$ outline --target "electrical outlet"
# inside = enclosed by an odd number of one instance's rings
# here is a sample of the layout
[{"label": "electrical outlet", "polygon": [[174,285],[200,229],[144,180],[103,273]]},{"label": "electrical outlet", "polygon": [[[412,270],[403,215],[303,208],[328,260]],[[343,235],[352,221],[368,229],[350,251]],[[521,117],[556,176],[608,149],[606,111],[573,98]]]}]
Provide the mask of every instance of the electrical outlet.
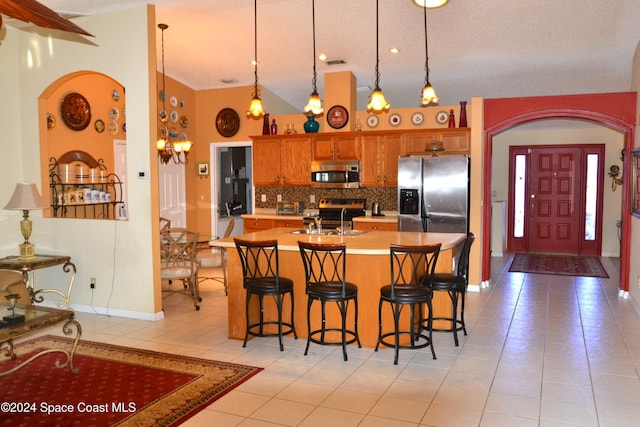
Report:
[{"label": "electrical outlet", "polygon": [[96,285],[96,278],[92,277],[90,281],[90,287],[91,289],[95,289]]},{"label": "electrical outlet", "polygon": [[279,194],[277,196],[277,202],[282,202],[282,196],[283,195]]},{"label": "electrical outlet", "polygon": [[263,203],[267,201],[267,196],[266,194],[262,194],[261,197],[261,202],[263,202]]},{"label": "electrical outlet", "polygon": [[310,195],[310,203],[312,203],[312,204],[316,202],[315,195]]}]

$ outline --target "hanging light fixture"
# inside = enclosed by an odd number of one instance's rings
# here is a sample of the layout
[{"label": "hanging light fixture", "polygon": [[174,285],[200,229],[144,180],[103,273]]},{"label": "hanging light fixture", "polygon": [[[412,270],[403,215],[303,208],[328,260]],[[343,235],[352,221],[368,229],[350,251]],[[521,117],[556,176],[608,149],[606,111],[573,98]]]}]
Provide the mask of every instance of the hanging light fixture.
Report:
[{"label": "hanging light fixture", "polygon": [[309,100],[307,104],[304,108],[304,113],[310,113],[314,115],[319,115],[323,113],[322,101],[317,91],[317,83],[316,60],[316,51],[315,28],[315,0],[312,0],[312,17],[313,39],[313,68],[312,91]]},{"label": "hanging light fixture", "polygon": [[[160,119],[160,133],[161,137],[157,140],[157,144],[158,156],[165,166],[171,159],[177,164],[185,164],[188,162],[187,157],[193,144],[192,142],[187,140],[183,141],[176,140],[172,141],[172,137],[169,132],[167,127],[168,117],[165,113]],[[164,31],[168,28],[167,24],[160,23],[157,27],[161,29],[162,39],[162,90],[160,95],[163,105],[163,110],[166,114],[166,105],[165,72],[164,49]]]},{"label": "hanging light fixture", "polygon": [[428,46],[427,23],[427,4],[426,0],[423,4],[424,18],[425,40],[425,85],[422,90],[421,96],[421,100],[420,105],[424,107],[431,105],[435,105],[439,103],[439,98],[436,94],[434,89],[429,81]]},{"label": "hanging light fixture", "polygon": [[376,77],[374,89],[370,95],[369,102],[367,105],[367,112],[379,113],[388,110],[390,106],[386,101],[383,93],[379,85],[380,74],[379,71],[379,27],[378,0],[376,0],[376,64],[375,71]]},{"label": "hanging light fixture", "polygon": [[417,6],[422,7],[433,8],[437,8],[445,5],[448,1],[449,0],[413,0],[413,1]]},{"label": "hanging light fixture", "polygon": [[259,95],[258,86],[258,70],[257,47],[257,0],[254,0],[254,62],[253,60],[254,68],[254,74],[255,78],[254,83],[254,89],[253,98],[250,105],[249,109],[246,113],[248,117],[258,118],[262,117],[265,113],[263,109],[261,100]]}]

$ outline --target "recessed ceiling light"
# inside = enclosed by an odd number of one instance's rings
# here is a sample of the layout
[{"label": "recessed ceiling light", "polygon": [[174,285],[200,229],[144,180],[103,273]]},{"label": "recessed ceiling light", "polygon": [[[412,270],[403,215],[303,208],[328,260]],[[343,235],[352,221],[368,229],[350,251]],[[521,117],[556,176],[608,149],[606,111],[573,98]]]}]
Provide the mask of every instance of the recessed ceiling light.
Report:
[{"label": "recessed ceiling light", "polygon": [[390,53],[395,54],[399,53],[400,50],[397,48],[390,48],[389,51]]},{"label": "recessed ceiling light", "polygon": [[327,61],[327,64],[330,65],[338,65],[345,64],[347,63],[343,60],[339,59],[335,60],[331,60]]},{"label": "recessed ceiling light", "polygon": [[327,57],[325,54],[321,53],[318,57],[318,58],[320,61],[324,61],[328,58]]}]

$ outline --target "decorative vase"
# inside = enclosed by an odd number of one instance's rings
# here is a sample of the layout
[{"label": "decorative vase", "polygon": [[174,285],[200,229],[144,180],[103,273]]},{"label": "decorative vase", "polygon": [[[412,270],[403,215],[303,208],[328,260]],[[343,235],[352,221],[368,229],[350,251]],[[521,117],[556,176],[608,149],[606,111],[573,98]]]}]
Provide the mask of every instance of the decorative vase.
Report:
[{"label": "decorative vase", "polygon": [[263,118],[263,124],[262,135],[270,135],[269,117],[269,113],[266,113]]},{"label": "decorative vase", "polygon": [[287,126],[287,130],[286,128],[285,134],[297,134],[297,132],[294,127],[294,124],[292,123],[288,123]]},{"label": "decorative vase", "polygon": [[449,113],[449,117],[448,126],[450,128],[455,128],[455,116],[454,111],[452,108]]},{"label": "decorative vase", "polygon": [[468,127],[467,122],[466,106],[467,102],[465,101],[461,101],[460,103],[460,107],[459,128],[464,128]]},{"label": "decorative vase", "polygon": [[314,119],[316,118],[312,115],[308,115],[310,116],[307,116],[307,120],[303,125],[305,133],[317,133],[319,129],[319,123]]},{"label": "decorative vase", "polygon": [[277,127],[276,119],[272,119],[271,128],[271,135],[275,135],[277,134],[277,130],[278,126]]}]

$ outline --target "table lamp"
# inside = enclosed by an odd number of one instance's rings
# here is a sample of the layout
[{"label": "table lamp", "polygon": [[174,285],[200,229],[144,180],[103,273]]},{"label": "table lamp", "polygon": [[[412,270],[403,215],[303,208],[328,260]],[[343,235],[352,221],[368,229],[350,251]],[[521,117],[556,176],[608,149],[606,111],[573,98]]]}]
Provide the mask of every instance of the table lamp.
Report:
[{"label": "table lamp", "polygon": [[34,245],[28,241],[32,231],[32,222],[29,218],[29,210],[38,210],[45,209],[49,207],[43,200],[34,184],[22,183],[18,183],[10,200],[4,208],[6,210],[23,210],[23,219],[20,224],[22,234],[25,240],[20,246],[20,254],[18,258],[19,261],[30,261],[35,260]]}]

